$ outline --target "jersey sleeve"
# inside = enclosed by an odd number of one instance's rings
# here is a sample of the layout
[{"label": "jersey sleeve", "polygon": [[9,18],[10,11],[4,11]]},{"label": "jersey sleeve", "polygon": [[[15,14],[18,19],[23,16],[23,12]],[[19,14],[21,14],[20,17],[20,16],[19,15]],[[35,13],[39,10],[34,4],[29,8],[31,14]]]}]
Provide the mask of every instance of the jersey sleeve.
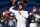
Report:
[{"label": "jersey sleeve", "polygon": [[9,10],[10,12],[15,13],[15,10],[12,9],[12,6]]},{"label": "jersey sleeve", "polygon": [[27,18],[29,17],[27,16],[29,16],[27,11],[22,15],[22,17]]},{"label": "jersey sleeve", "polygon": [[4,11],[2,14],[5,15]]}]

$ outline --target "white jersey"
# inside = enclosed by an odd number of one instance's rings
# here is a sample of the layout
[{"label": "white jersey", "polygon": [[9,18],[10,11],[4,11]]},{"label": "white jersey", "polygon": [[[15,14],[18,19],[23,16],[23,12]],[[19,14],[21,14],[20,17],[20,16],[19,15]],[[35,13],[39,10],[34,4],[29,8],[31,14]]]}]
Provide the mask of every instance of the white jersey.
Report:
[{"label": "white jersey", "polygon": [[30,23],[30,26],[28,27],[36,27],[36,23]]},{"label": "white jersey", "polygon": [[26,27],[25,23],[26,19],[24,18],[28,18],[28,12],[26,11],[20,11],[21,15],[18,13],[19,11],[11,9],[14,7],[12,7],[8,10],[13,13],[14,13],[17,20],[18,20],[17,23],[17,27]]},{"label": "white jersey", "polygon": [[40,17],[39,15],[36,15],[36,19],[34,20],[39,21]]}]

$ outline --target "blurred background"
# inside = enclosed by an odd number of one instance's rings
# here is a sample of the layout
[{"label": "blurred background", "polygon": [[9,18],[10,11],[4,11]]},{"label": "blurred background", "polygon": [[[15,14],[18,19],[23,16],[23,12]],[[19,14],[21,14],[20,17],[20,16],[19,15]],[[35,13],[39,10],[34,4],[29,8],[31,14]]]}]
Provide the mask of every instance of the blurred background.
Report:
[{"label": "blurred background", "polygon": [[[22,3],[24,6],[23,10],[24,9],[26,11],[28,11],[29,15],[29,16],[26,22],[26,27],[28,27],[32,26],[30,27],[35,26],[33,27],[37,26],[35,27],[40,27],[40,0],[0,0],[0,27],[16,27],[16,24],[17,20],[15,19],[15,15],[14,14],[9,12],[9,8],[12,6],[12,1],[16,3],[16,7],[15,10],[17,10],[20,3]],[[5,16],[4,14],[5,12]],[[2,22],[1,20],[2,18]],[[6,15],[6,13],[7,13],[7,14]],[[3,22],[3,20],[4,20],[4,21]]]}]

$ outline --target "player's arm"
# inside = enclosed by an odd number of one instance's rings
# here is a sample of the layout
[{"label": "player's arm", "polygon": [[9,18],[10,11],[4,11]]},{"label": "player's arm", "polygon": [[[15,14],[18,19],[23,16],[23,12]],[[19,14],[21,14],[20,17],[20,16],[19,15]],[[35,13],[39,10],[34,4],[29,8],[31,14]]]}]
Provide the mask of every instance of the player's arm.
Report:
[{"label": "player's arm", "polygon": [[5,21],[7,19],[5,18],[2,20]]},{"label": "player's arm", "polygon": [[0,20],[1,22],[1,18]]},{"label": "player's arm", "polygon": [[0,21],[3,22],[7,19],[5,18]]},{"label": "player's arm", "polygon": [[21,17],[28,18],[29,14],[28,16],[28,12],[24,12],[26,13],[20,16],[23,16]]},{"label": "player's arm", "polygon": [[14,12],[16,11],[11,8],[8,10],[13,13],[16,13]]}]

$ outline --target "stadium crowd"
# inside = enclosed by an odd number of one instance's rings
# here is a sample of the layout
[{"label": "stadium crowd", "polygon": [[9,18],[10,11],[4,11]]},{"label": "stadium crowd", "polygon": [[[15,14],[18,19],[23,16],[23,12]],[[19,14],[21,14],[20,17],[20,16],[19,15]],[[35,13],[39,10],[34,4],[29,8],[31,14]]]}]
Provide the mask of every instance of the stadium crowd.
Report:
[{"label": "stadium crowd", "polygon": [[[0,27],[16,27],[17,20],[13,12],[12,14],[9,10],[8,8],[5,12],[5,9],[2,14],[0,11]],[[38,11],[37,9],[34,5],[33,8],[32,12],[29,12],[29,16],[27,20],[26,18],[26,27],[40,27],[40,7]],[[13,5],[14,9],[13,7],[14,10],[19,8],[17,7],[16,8],[16,3],[14,2],[18,2],[17,5],[18,6],[21,2],[22,5],[23,3],[25,7],[27,4],[26,5],[27,1],[26,2],[25,4],[23,0],[19,1],[14,0],[14,1],[11,2],[13,4],[11,4],[10,3],[9,1],[10,6],[11,5],[12,5]]]}]

